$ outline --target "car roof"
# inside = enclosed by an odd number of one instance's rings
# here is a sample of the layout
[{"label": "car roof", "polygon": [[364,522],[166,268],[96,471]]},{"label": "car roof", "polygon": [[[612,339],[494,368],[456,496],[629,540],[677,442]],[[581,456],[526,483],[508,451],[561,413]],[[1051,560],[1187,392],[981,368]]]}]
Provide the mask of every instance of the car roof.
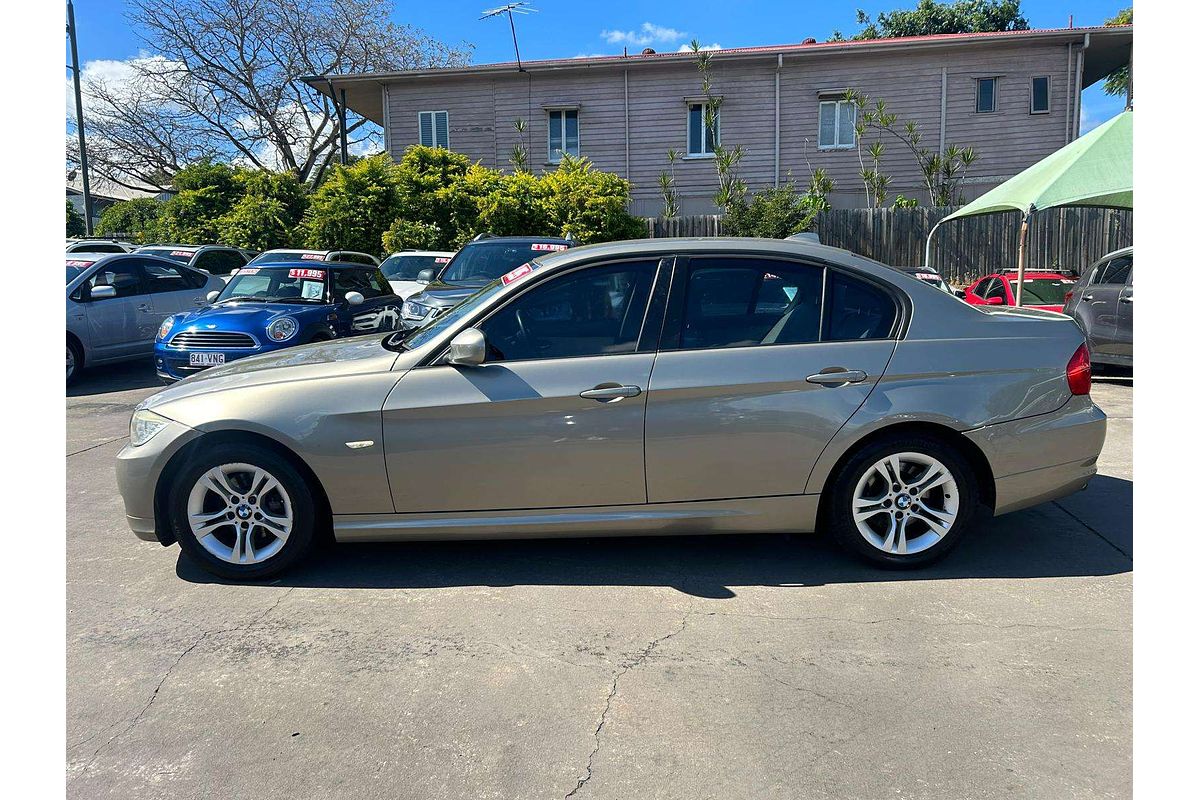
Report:
[{"label": "car roof", "polygon": [[404,255],[417,256],[426,256],[430,255],[435,256],[453,256],[456,251],[419,250],[403,250],[390,253],[387,258]]},{"label": "car roof", "polygon": [[489,236],[485,238],[474,239],[467,243],[464,247],[471,244],[502,243],[552,243],[573,244],[572,240],[561,237],[545,236]]},{"label": "car roof", "polygon": [[248,268],[258,270],[284,268],[298,268],[327,270],[336,269],[352,269],[373,270],[379,268],[373,265],[338,261],[324,261],[298,260],[278,261],[244,267],[241,272]]}]

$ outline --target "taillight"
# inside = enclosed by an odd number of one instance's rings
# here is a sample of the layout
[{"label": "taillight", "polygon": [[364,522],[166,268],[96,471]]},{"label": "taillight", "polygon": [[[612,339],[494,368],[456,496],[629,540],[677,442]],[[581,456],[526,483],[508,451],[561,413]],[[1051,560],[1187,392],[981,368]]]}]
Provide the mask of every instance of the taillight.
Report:
[{"label": "taillight", "polygon": [[1091,373],[1090,354],[1086,344],[1081,344],[1070,359],[1066,368],[1066,375],[1069,388],[1073,395],[1086,395],[1090,393],[1091,383]]}]

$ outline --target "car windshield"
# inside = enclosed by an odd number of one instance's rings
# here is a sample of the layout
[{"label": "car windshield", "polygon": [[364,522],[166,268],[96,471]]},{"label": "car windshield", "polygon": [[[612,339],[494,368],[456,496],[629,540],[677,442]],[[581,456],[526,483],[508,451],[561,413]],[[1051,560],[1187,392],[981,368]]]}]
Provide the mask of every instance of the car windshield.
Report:
[{"label": "car windshield", "polygon": [[400,280],[415,281],[420,272],[427,269],[439,270],[449,262],[450,256],[403,254],[396,254],[386,259],[380,267],[385,277],[390,280]]},{"label": "car windshield", "polygon": [[244,267],[230,281],[215,302],[219,304],[226,301],[306,303],[315,304],[325,303],[328,270],[312,268],[282,267]]},{"label": "car windshield", "polygon": [[138,250],[140,253],[167,258],[177,262],[187,264],[195,254],[195,251],[166,248],[143,248]]},{"label": "car windshield", "polygon": [[253,265],[291,261],[324,261],[324,254],[299,251],[281,251],[279,252],[270,252],[262,253],[254,258],[249,264]]},{"label": "car windshield", "polygon": [[504,285],[503,280],[495,279],[425,326],[410,334],[405,338],[403,333],[392,334],[387,341],[389,346],[397,346],[402,342],[405,349],[416,349],[423,346],[488,302]]},{"label": "car windshield", "polygon": [[1065,294],[1073,284],[1071,280],[1044,278],[1024,279],[1022,292],[1023,296],[1022,302],[1034,301],[1049,304],[1062,304],[1065,300]]},{"label": "car windshield", "polygon": [[565,245],[559,244],[501,241],[472,242],[457,253],[438,279],[447,283],[482,283],[494,280],[549,250],[565,249]]}]

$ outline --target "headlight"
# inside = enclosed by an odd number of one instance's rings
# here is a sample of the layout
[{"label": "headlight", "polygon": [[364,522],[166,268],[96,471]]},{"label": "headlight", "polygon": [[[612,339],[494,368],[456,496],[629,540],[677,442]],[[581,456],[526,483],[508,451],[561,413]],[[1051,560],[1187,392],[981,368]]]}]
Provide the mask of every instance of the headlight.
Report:
[{"label": "headlight", "polygon": [[299,328],[297,323],[292,317],[281,317],[271,322],[266,329],[267,336],[272,340],[278,342],[286,340],[290,338],[296,334]]},{"label": "headlight", "polygon": [[165,339],[175,323],[175,316],[168,316],[161,324],[157,334],[157,341],[163,341]]},{"label": "headlight", "polygon": [[420,320],[425,318],[430,312],[431,308],[408,299],[403,305],[401,314],[403,319],[414,320]]},{"label": "headlight", "polygon": [[135,447],[140,446],[148,441],[168,424],[169,420],[149,410],[139,409],[134,412],[130,424],[130,435],[131,445]]}]

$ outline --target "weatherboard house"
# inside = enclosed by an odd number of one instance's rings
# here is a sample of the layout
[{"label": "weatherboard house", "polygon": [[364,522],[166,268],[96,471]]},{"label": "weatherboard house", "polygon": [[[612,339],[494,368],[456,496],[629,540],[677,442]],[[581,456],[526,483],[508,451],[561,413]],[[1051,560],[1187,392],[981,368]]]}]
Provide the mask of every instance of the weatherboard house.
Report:
[{"label": "weatherboard house", "polygon": [[[565,153],[587,157],[599,168],[628,178],[633,186],[633,213],[649,216],[662,213],[657,176],[668,168],[668,150],[679,152],[673,173],[683,214],[709,213],[717,183],[711,150],[715,140],[728,147],[740,144],[745,154],[738,170],[753,191],[792,179],[805,186],[812,170],[821,168],[836,182],[830,201],[838,207],[865,206],[853,105],[845,101],[848,88],[885,103],[901,122],[913,120],[922,132],[922,145],[938,150],[947,145],[973,146],[977,156],[965,184],[966,199],[971,200],[1078,137],[1081,124],[1081,91],[1131,61],[1132,25],[944,35],[738,48],[711,52],[712,95],[722,98],[714,130],[705,131],[704,97],[693,54],[678,52],[546,60],[410,71],[313,76],[307,82],[383,128],[385,148],[396,159],[412,144],[444,146],[491,167],[506,168],[514,145],[524,144],[532,168],[553,169]],[[881,170],[892,177],[889,196],[902,195],[929,203],[916,161],[899,141],[887,142]]]}]

